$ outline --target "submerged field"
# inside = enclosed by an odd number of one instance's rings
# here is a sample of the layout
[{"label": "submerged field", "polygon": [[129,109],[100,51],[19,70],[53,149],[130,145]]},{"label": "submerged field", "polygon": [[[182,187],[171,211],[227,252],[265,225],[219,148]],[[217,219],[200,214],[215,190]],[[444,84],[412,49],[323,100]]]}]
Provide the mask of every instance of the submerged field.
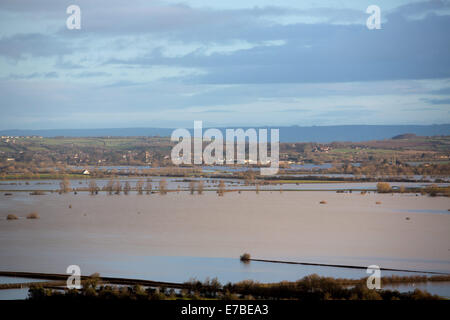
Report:
[{"label": "submerged field", "polygon": [[[281,192],[277,191],[229,193],[219,198],[215,192],[206,192],[202,195],[191,195],[187,192],[145,195],[105,195],[90,196],[86,193],[34,196],[18,192],[10,196],[2,196],[0,204],[0,270],[47,272],[64,272],[68,264],[86,265],[89,272],[130,273],[134,266],[127,267],[125,260],[122,266],[107,263],[108,257],[116,262],[116,257],[198,257],[237,258],[244,252],[250,252],[254,258],[285,259],[299,261],[362,265],[376,264],[381,267],[450,272],[450,203],[447,197],[417,196],[413,194],[342,194],[324,191]],[[30,212],[37,212],[39,219],[25,219]],[[18,220],[6,220],[8,213],[17,216]],[[146,265],[151,270],[152,264]]]}]

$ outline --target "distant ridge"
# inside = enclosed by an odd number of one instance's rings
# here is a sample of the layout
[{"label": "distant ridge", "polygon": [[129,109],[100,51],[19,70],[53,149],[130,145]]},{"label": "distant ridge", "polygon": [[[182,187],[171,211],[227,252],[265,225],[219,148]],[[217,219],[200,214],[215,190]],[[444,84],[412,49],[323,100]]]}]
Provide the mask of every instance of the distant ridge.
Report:
[{"label": "distant ridge", "polygon": [[[393,137],[408,134],[413,134],[421,136],[450,135],[450,124],[445,124],[441,125],[352,125],[330,126],[320,126],[302,127],[298,126],[280,127],[257,127],[259,128],[280,128],[280,142],[316,142],[351,141],[355,142],[362,141],[389,139]],[[4,130],[0,131],[0,136],[29,136],[34,135],[48,137],[64,136],[69,137],[132,136],[156,136],[167,137],[171,135],[173,128],[106,128],[102,129],[60,129],[38,130]],[[235,127],[246,129],[249,127]],[[226,128],[220,128],[222,131]]]}]

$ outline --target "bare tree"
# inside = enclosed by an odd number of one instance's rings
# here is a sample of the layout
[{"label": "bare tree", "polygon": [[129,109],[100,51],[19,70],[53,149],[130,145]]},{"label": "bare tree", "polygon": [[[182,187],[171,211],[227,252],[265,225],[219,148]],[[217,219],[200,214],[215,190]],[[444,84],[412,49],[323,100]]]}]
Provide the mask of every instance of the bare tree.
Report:
[{"label": "bare tree", "polygon": [[194,181],[190,181],[189,186],[191,196],[192,195],[194,194],[195,190],[195,183]]},{"label": "bare tree", "polygon": [[225,191],[225,184],[223,180],[222,179],[219,183],[217,192],[219,196],[223,196]]},{"label": "bare tree", "polygon": [[203,188],[204,190],[203,181],[199,181],[198,183],[197,190],[199,195],[203,194]]},{"label": "bare tree", "polygon": [[60,192],[62,193],[66,193],[70,191],[71,190],[70,186],[70,182],[68,178],[66,177],[64,177],[62,181],[60,183]]},{"label": "bare tree", "polygon": [[260,190],[260,188],[259,183],[256,183],[256,194],[259,194]]},{"label": "bare tree", "polygon": [[120,181],[116,181],[114,184],[114,188],[113,188],[115,192],[115,194],[119,195],[122,189],[122,187]]},{"label": "bare tree", "polygon": [[145,186],[146,192],[147,195],[150,194],[151,190],[152,192],[152,186],[151,179],[147,179],[146,188]]},{"label": "bare tree", "polygon": [[163,195],[167,194],[167,183],[166,179],[161,179],[159,182],[159,186],[160,194]]},{"label": "bare tree", "polygon": [[125,185],[123,189],[125,195],[128,195],[131,189],[131,187],[128,181],[127,182],[126,180]]},{"label": "bare tree", "polygon": [[136,182],[136,189],[139,195],[142,195],[143,193],[143,188],[144,184],[142,180],[140,180]]},{"label": "bare tree", "polygon": [[107,191],[109,195],[111,195],[114,187],[114,182],[113,180],[109,180],[106,186],[105,187],[105,191]]},{"label": "bare tree", "polygon": [[96,181],[93,179],[91,179],[89,183],[89,191],[91,195],[98,194],[98,187]]}]

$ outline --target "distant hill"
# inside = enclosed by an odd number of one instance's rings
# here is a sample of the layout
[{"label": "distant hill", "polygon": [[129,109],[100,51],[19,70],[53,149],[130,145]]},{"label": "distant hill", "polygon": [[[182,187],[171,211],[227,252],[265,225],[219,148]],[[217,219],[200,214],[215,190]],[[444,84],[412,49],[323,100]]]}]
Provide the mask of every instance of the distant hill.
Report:
[{"label": "distant hill", "polygon": [[[331,126],[320,126],[302,127],[298,126],[280,127],[280,138],[281,142],[319,142],[323,143],[337,141],[351,141],[355,142],[373,140],[389,139],[393,137],[399,137],[412,135],[423,136],[450,135],[450,124],[442,125],[353,125]],[[64,129],[42,130],[6,130],[0,131],[0,136],[29,136],[34,135],[48,137],[64,136],[68,137],[107,136],[156,136],[169,137],[174,129],[170,128],[106,128],[104,129]],[[269,129],[272,127],[260,127]],[[224,131],[225,127],[220,129]]]},{"label": "distant hill", "polygon": [[415,134],[409,133],[405,133],[407,134],[403,134],[392,137],[393,140],[412,139],[413,139],[417,137],[417,135]]}]

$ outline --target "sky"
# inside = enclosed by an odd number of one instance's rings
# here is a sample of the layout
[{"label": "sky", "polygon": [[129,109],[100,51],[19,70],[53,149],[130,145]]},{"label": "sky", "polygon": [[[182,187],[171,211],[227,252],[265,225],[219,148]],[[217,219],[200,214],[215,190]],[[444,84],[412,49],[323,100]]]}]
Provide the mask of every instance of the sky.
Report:
[{"label": "sky", "polygon": [[[202,120],[205,126],[291,126],[366,124],[450,124],[450,1],[378,0],[289,0],[281,1],[259,0],[127,0],[0,0],[0,129],[124,128],[129,127],[193,127],[193,120]],[[74,4],[81,8],[81,29],[70,30],[66,27],[67,7]],[[371,4],[381,8],[381,29],[368,30],[366,24],[369,15],[365,10]]]}]

